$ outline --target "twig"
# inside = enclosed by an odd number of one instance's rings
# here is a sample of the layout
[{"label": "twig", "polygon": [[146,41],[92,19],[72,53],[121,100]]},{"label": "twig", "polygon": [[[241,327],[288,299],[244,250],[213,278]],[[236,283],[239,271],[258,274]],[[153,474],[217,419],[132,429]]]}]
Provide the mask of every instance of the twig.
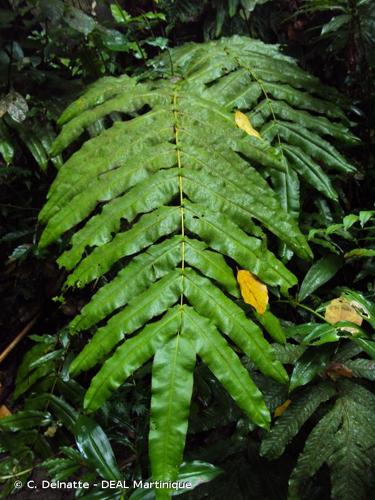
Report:
[{"label": "twig", "polygon": [[29,468],[17,473],[4,476],[0,476],[0,481],[5,481],[3,480],[11,479],[15,477],[18,477],[27,473],[33,470],[33,468]]},{"label": "twig", "polygon": [[283,303],[288,304],[295,308],[298,307],[304,309],[314,315],[318,317],[322,320],[326,322],[327,322],[324,316],[315,311],[309,307],[302,304],[297,301],[293,300],[278,300],[275,302],[279,303]]},{"label": "twig", "polygon": [[27,334],[31,329],[34,325],[41,313],[37,313],[21,331],[12,341],[0,354],[0,363],[2,363],[11,352],[18,344]]}]

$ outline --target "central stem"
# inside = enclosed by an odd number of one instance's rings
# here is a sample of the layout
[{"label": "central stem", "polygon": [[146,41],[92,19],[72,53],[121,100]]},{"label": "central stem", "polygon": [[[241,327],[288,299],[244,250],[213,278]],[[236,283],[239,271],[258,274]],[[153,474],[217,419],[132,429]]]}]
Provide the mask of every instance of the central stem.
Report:
[{"label": "central stem", "polygon": [[[177,105],[177,92],[175,91],[173,95],[173,106],[174,126],[175,140],[177,160],[177,164],[179,171],[178,179],[179,185],[180,208],[181,218],[181,260],[182,280],[184,280],[185,256],[185,245],[184,212],[183,184],[182,170],[181,153],[180,149],[179,136],[178,116]],[[183,303],[184,294],[182,291],[180,299],[181,306]]]}]

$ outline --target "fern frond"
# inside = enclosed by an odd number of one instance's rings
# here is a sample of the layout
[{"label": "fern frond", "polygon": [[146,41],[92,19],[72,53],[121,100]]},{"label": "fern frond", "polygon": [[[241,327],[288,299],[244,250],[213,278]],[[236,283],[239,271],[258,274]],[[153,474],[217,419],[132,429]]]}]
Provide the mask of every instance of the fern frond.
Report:
[{"label": "fern frond", "polygon": [[297,434],[303,425],[311,416],[322,403],[330,399],[335,394],[335,390],[330,383],[325,383],[300,391],[299,395],[290,405],[280,418],[277,419],[275,424],[270,433],[266,435],[262,442],[260,451],[261,455],[265,456],[270,459],[278,458],[284,451],[286,447]]},{"label": "fern frond", "polygon": [[[206,44],[188,44],[170,51],[175,73],[170,76],[170,60],[161,56],[139,77],[104,78],[89,88],[61,117],[62,130],[54,145],[54,154],[59,154],[99,119],[109,127],[83,144],[60,168],[39,218],[46,227],[39,243],[43,248],[73,229],[70,245],[57,261],[70,272],[64,287],[83,287],[97,279],[101,287],[70,325],[72,333],[99,325],[92,338],[74,360],[70,372],[77,374],[104,361],[86,393],[85,408],[94,412],[139,367],[154,356],[151,409],[150,454],[154,479],[174,480],[182,458],[192,386],[192,375],[197,354],[253,422],[268,429],[270,416],[261,393],[231,347],[233,342],[264,374],[284,383],[288,376],[258,326],[250,320],[236,303],[239,293],[233,273],[234,266],[250,271],[268,286],[278,287],[284,295],[298,280],[267,247],[266,230],[302,258],[311,258],[311,251],[297,224],[299,175],[332,198],[336,196],[321,163],[340,172],[354,171],[326,137],[353,143],[342,108],[328,98],[341,99],[273,47],[246,38],[236,37]],[[234,108],[240,108],[261,127],[260,137],[251,136],[236,126]],[[330,392],[320,391],[306,418]],[[288,181],[293,182],[294,205],[291,213]],[[308,113],[315,105],[318,116]],[[158,491],[160,499],[170,493]]]},{"label": "fern frond", "polygon": [[322,418],[309,435],[289,482],[289,499],[299,498],[299,493],[305,481],[316,473],[325,462],[330,467],[332,488],[331,494],[333,499],[347,500],[366,498],[366,487],[371,477],[371,472],[375,465],[375,426],[375,396],[369,391],[360,385],[347,381],[339,381],[339,395],[332,409]]},{"label": "fern frond", "polygon": [[299,491],[302,481],[307,479],[313,476],[330,457],[334,451],[335,447],[335,442],[333,437],[340,427],[341,420],[341,416],[339,412],[331,411],[323,417],[315,427],[306,440],[304,449],[298,460],[296,468],[293,471],[289,481],[288,499],[292,500],[300,498]]}]

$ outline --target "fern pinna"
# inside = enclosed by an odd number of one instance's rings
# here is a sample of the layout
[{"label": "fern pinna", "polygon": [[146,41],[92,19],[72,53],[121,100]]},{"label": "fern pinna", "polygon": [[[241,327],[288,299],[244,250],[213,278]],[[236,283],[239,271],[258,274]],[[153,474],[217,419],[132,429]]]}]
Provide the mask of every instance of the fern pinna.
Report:
[{"label": "fern pinna", "polygon": [[[106,129],[88,141],[63,164],[52,186],[39,220],[47,225],[39,243],[43,248],[74,227],[70,246],[57,261],[70,272],[65,287],[82,287],[105,276],[98,291],[71,324],[72,333],[99,327],[71,365],[72,375],[101,364],[87,392],[84,405],[88,411],[94,411],[137,369],[153,357],[151,413],[149,447],[153,479],[166,481],[175,479],[183,456],[196,355],[205,363],[251,420],[267,429],[271,418],[261,394],[231,345],[235,344],[265,374],[284,384],[288,379],[284,368],[273,356],[273,351],[257,324],[248,318],[237,303],[239,292],[233,271],[236,267],[250,271],[270,287],[278,287],[284,295],[298,280],[267,247],[266,229],[304,260],[312,253],[296,222],[296,215],[282,207],[282,189],[290,190],[289,179],[298,184],[298,175],[334,199],[334,190],[322,166],[350,173],[354,169],[322,135],[354,143],[341,109],[326,98],[334,95],[275,48],[247,38],[236,37],[206,44],[188,44],[153,62],[151,67],[139,77],[104,78],[93,85],[61,115],[62,130],[54,145],[54,154],[59,154],[93,124],[101,120]],[[250,133],[236,126],[234,110],[246,112]],[[279,185],[276,191],[267,183],[268,176]],[[158,495],[168,497],[169,491],[159,490]],[[260,130],[251,134],[251,123]]]},{"label": "fern pinna", "polygon": [[[375,395],[360,383],[342,379],[335,384],[325,381],[301,390],[293,398],[292,403],[285,412],[276,422],[272,430],[262,442],[261,454],[271,459],[280,457],[289,443],[297,434],[305,423],[316,412],[320,411],[320,418],[307,437],[303,450],[299,456],[289,481],[288,500],[298,500],[309,481],[325,464],[330,468],[331,494],[332,499],[349,500],[367,498],[366,492],[371,486],[373,476],[372,472],[375,459]],[[358,359],[346,364],[354,363],[354,366],[370,366],[371,360]],[[360,375],[373,380],[373,376],[366,377],[366,372],[361,370]]]}]

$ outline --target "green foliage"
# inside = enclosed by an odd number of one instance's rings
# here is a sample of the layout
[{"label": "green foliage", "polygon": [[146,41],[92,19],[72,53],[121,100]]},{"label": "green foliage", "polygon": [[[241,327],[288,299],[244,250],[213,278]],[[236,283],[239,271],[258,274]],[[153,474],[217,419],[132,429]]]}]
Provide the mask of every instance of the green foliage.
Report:
[{"label": "green foliage", "polygon": [[308,237],[309,241],[327,249],[341,257],[338,258],[331,254],[326,256],[325,258],[333,261],[340,262],[350,265],[355,264],[360,259],[362,262],[362,268],[357,274],[356,281],[362,280],[373,274],[375,250],[374,245],[374,228],[373,223],[375,212],[372,210],[363,210],[356,214],[347,214],[341,221],[334,224],[332,220],[326,223],[326,227],[314,228],[310,228]]},{"label": "green foliage", "polygon": [[291,404],[277,420],[270,433],[263,438],[260,453],[270,459],[278,458],[283,454],[287,445],[297,434],[309,419],[313,420],[315,425],[308,436],[289,481],[289,499],[300,498],[307,483],[319,470],[325,464],[330,467],[332,487],[332,498],[364,499],[366,489],[370,484],[371,472],[375,465],[374,443],[375,437],[373,430],[374,424],[374,410],[375,398],[372,392],[363,386],[342,377],[363,377],[373,381],[373,361],[359,358],[338,364],[335,360],[326,364],[327,373],[333,381],[322,381],[295,392],[291,397]]},{"label": "green foliage", "polygon": [[[26,355],[18,371],[17,379],[22,385],[24,378],[31,377],[43,366],[48,367],[47,373],[41,374],[18,398],[24,397],[24,410],[19,411],[10,416],[0,418],[0,445],[2,453],[7,453],[0,462],[0,482],[2,486],[1,498],[6,498],[9,493],[16,491],[14,484],[16,479],[21,479],[25,485],[25,480],[32,477],[33,469],[40,466],[52,481],[71,481],[78,476],[91,485],[102,481],[122,480],[132,487],[132,479],[140,479],[135,471],[129,471],[128,465],[124,465],[124,458],[132,460],[136,451],[142,448],[142,430],[145,426],[139,383],[136,391],[129,383],[111,404],[103,405],[95,420],[82,414],[82,404],[83,388],[72,380],[66,381],[65,352],[61,345],[56,346],[56,339],[47,335],[43,337],[33,336],[35,345]],[[188,491],[211,480],[223,472],[217,467],[202,460],[182,463],[178,473],[178,480],[192,483]],[[124,491],[120,486],[116,490],[90,486],[89,493],[86,489],[77,490],[76,494],[100,495],[100,498],[120,498]],[[153,495],[153,489],[125,490],[134,499],[145,498],[145,493]],[[120,454],[120,464],[118,464],[113,449]],[[61,331],[61,340],[64,345],[67,337]],[[54,346],[61,348],[53,351]],[[41,465],[35,464],[42,459]],[[59,352],[59,357],[52,355]]]},{"label": "green foliage", "polygon": [[[367,297],[360,293],[349,289],[343,288],[339,290],[341,298],[346,301],[349,307],[353,308],[352,312],[358,314],[358,319],[366,322],[360,326],[350,321],[342,320],[339,317],[333,325],[327,322],[311,322],[292,326],[287,328],[287,334],[296,339],[302,344],[318,346],[326,344],[334,343],[343,338],[347,338],[351,339],[359,345],[374,359],[375,353],[373,346],[374,342],[375,309],[372,299],[374,294],[371,294]],[[324,319],[319,312],[324,312],[330,303],[323,304],[315,311],[311,310],[314,315]],[[317,362],[319,359],[318,350],[317,352]]]},{"label": "green foliage", "polygon": [[[352,59],[350,63],[353,69],[359,70],[365,61],[373,65],[374,61],[371,48],[371,44],[375,37],[375,17],[371,0],[339,0],[333,3],[319,0],[310,0],[304,2],[302,6],[299,8],[298,13],[308,14],[328,12],[332,15],[331,19],[321,27],[321,40],[330,42],[328,46],[330,52],[337,53],[349,48],[351,52],[350,56]],[[359,68],[354,68],[355,64],[359,64]]]},{"label": "green foliage", "polygon": [[223,34],[230,34],[235,29],[237,33],[247,32],[247,24],[256,6],[264,4],[271,0],[201,0],[160,0],[159,3],[162,10],[166,12],[168,22],[167,31],[179,26],[181,23],[203,21],[203,35],[206,40],[216,38]]},{"label": "green foliage", "polygon": [[342,259],[336,255],[328,254],[317,261],[311,266],[302,283],[298,295],[298,300],[302,301],[317,289],[331,279],[339,270],[342,267],[343,263]]},{"label": "green foliage", "polygon": [[118,480],[122,478],[119,470],[108,438],[102,428],[93,420],[86,416],[80,416],[75,425],[75,436],[78,448],[85,459],[95,467],[99,475],[103,478],[111,480]]},{"label": "green foliage", "polygon": [[279,457],[284,451],[286,447],[297,434],[302,426],[311,416],[322,403],[330,399],[335,393],[334,389],[328,382],[314,387],[310,387],[300,391],[299,396],[296,400],[292,401],[292,403],[281,417],[276,422],[269,434],[263,439],[261,449],[261,454],[271,459]]},{"label": "green foliage", "polygon": [[[326,97],[342,98],[297,67],[293,60],[281,54],[277,48],[244,38],[235,37],[203,45],[187,44],[152,62],[150,70],[136,79],[125,76],[100,80],[64,112],[60,119],[63,128],[53,147],[54,154],[59,154],[99,119],[115,120],[111,126],[87,142],[65,162],[52,186],[39,220],[48,224],[39,242],[43,248],[87,218],[100,202],[104,207],[71,236],[71,246],[59,259],[59,263],[71,271],[65,285],[82,287],[116,269],[119,273],[102,286],[71,324],[72,332],[88,329],[112,315],[73,361],[69,370],[72,375],[91,368],[106,359],[87,391],[84,405],[87,410],[97,410],[136,370],[153,357],[151,416],[149,443],[153,479],[175,480],[183,456],[196,354],[200,357],[252,421],[267,429],[270,416],[261,394],[234,351],[221,334],[225,334],[264,374],[284,383],[287,379],[286,373],[256,324],[246,317],[234,300],[238,294],[232,270],[224,257],[255,274],[270,287],[279,286],[284,295],[297,280],[267,248],[264,232],[256,225],[257,221],[300,257],[309,259],[311,252],[298,228],[295,216],[287,214],[288,205],[282,191],[272,189],[264,178],[285,182],[291,174],[298,183],[298,175],[334,199],[330,180],[318,163],[324,161],[329,168],[348,174],[355,170],[323,136],[329,135],[352,144],[357,141],[349,131],[343,110]],[[247,113],[251,123],[259,129],[260,137],[250,136],[236,126],[233,110],[238,108]],[[313,109],[322,115],[315,116],[308,112]],[[121,113],[124,119],[112,118]]]},{"label": "green foliage", "polygon": [[289,482],[289,498],[299,498],[300,492],[305,481],[316,473],[325,462],[330,467],[332,487],[332,498],[345,499],[363,498],[371,476],[369,472],[374,465],[374,451],[375,441],[374,424],[375,396],[365,388],[347,381],[342,381],[338,386],[338,395],[332,408],[321,418],[308,437],[303,451],[299,457]]},{"label": "green foliage", "polygon": [[371,381],[375,381],[375,361],[361,358],[357,358],[346,363],[346,365],[352,372],[355,377],[362,377]]},{"label": "green foliage", "polygon": [[[295,358],[284,355],[280,345],[279,350],[283,361],[294,365],[289,388],[289,406],[277,419],[269,434],[264,436],[260,450],[260,454],[270,459],[276,459],[284,453],[287,446],[297,435],[302,436],[302,430],[309,433],[307,438],[303,437],[304,446],[289,480],[289,489],[288,498],[293,499],[304,498],[314,477],[324,465],[329,466],[331,482],[331,498],[366,498],[366,492],[371,490],[371,479],[375,464],[374,442],[375,436],[373,431],[375,398],[370,386],[365,380],[374,381],[374,361],[356,356],[365,353],[374,358],[375,354],[373,338],[374,306],[372,301],[361,293],[346,289],[341,289],[341,296],[363,319],[365,324],[360,327],[347,321],[340,321],[334,324],[322,323],[309,323],[291,326],[285,329],[287,336],[302,344],[311,345]],[[317,311],[322,312],[328,304],[323,304]],[[354,382],[354,378],[361,379],[360,383]],[[320,313],[311,311],[315,316]]]},{"label": "green foliage", "polygon": [[[0,420],[0,497],[15,493],[14,480],[39,479],[38,467],[53,480],[85,480],[92,484],[117,476],[128,482],[150,476],[146,456],[150,448],[155,476],[168,474],[201,486],[185,495],[191,500],[232,498],[247,500],[286,498],[291,466],[305,446],[291,479],[290,496],[307,499],[333,497],[363,498],[374,487],[367,484],[374,466],[372,385],[375,379],[374,290],[373,157],[370,146],[373,141],[374,18],[371,0],[347,1],[270,2],[251,0],[178,1],[4,0],[0,10],[0,143],[1,235],[5,265],[0,282],[3,312],[1,351],[39,310],[34,330],[49,333],[24,339],[1,366],[1,401],[13,414]],[[49,223],[49,239],[56,241],[61,264],[74,273],[65,286],[66,299],[51,301],[67,273],[51,266],[47,251],[37,249],[38,213],[56,166],[60,170],[63,157],[66,162],[58,176],[69,194],[61,204],[56,193],[51,195],[58,210]],[[235,272],[238,267],[250,269],[268,284],[271,309],[261,316],[240,301]],[[323,315],[327,302],[343,293],[364,320],[360,327],[351,323],[327,324]],[[120,74],[133,75],[99,80],[63,115],[66,152],[50,157],[57,115],[95,78]],[[96,487],[74,492],[78,498],[154,498],[154,491],[105,490]],[[201,45],[188,44],[168,52],[169,46],[236,33],[282,44],[283,55],[275,47],[240,38]],[[341,146],[358,144],[346,115],[358,122],[362,145],[350,153],[357,170],[339,154]],[[183,207],[184,223],[164,224],[163,234],[153,232],[152,221]],[[311,263],[295,258],[285,267],[299,244],[307,257],[307,244],[295,229],[297,221],[316,255]],[[349,100],[300,70],[284,53],[296,56],[305,68],[346,93]],[[235,127],[235,109],[245,113],[255,131],[250,137]],[[97,277],[85,286],[76,272],[87,258]],[[69,370],[93,368],[96,362],[101,379],[82,376],[77,384]],[[83,397],[94,399],[97,390],[103,402],[95,413],[87,417]],[[254,419],[268,421],[272,412],[276,422],[270,435],[255,426]],[[71,323],[74,339],[60,328],[94,296]],[[262,454],[282,456],[271,463],[259,456],[259,439],[263,437]],[[297,280],[301,284],[294,300],[286,293]],[[105,252],[92,255],[116,240],[111,259]],[[277,382],[286,377],[280,363],[287,365],[291,385]],[[175,187],[182,178],[183,206]],[[84,147],[74,154],[81,141],[91,139]],[[26,349],[16,377],[13,371]],[[269,345],[259,330],[277,343]],[[78,365],[73,355],[82,347]],[[236,391],[244,379],[246,392]],[[97,338],[90,349],[87,336]],[[161,50],[165,57],[150,61]]]},{"label": "green foliage", "polygon": [[296,388],[307,384],[317,376],[325,367],[332,354],[331,346],[322,346],[315,349],[308,350],[295,362],[290,381],[290,391],[292,391]]}]

